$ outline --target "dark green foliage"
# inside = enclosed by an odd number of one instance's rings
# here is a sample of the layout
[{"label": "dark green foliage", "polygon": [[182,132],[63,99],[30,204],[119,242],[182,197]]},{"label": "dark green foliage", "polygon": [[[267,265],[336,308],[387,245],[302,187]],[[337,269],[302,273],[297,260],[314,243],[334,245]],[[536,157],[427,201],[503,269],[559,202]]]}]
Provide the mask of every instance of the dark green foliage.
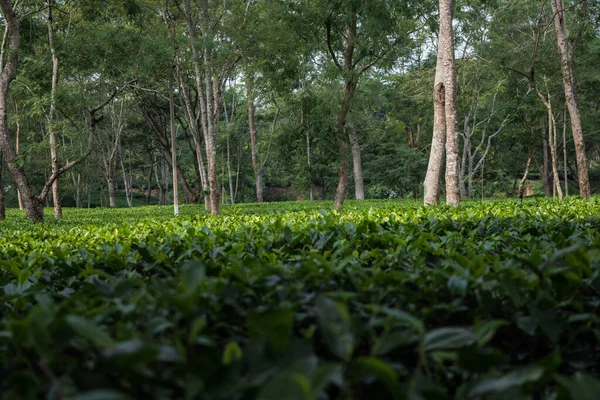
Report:
[{"label": "dark green foliage", "polygon": [[65,210],[65,220],[32,225],[13,211],[2,225],[0,275],[0,391],[5,399],[53,398],[100,399],[156,398],[267,399],[363,398],[376,399],[502,399],[551,398],[596,399],[600,397],[599,369],[600,239],[598,235],[600,200],[571,199],[563,203],[541,201],[468,204],[462,209],[424,209],[416,203],[392,201],[351,202],[343,213],[327,213],[330,203],[308,202],[232,206],[219,219],[198,213],[198,207],[184,206],[179,219],[172,219],[170,208]]}]

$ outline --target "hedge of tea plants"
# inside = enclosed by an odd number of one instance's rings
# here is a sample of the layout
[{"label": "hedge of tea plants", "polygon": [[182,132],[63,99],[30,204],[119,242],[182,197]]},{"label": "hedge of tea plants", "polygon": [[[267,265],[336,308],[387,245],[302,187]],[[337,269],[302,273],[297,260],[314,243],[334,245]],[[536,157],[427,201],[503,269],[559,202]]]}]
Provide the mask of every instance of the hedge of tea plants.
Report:
[{"label": "hedge of tea plants", "polygon": [[184,206],[176,219],[167,207],[120,209],[64,210],[65,220],[31,224],[15,209],[0,224],[0,389],[2,399],[423,399],[600,399],[600,199],[572,199],[560,203],[549,200],[509,201],[464,204],[461,208],[422,208],[418,203],[397,201],[349,202],[342,213],[331,212],[331,203],[307,202],[229,206],[221,217],[212,217],[196,206]]}]

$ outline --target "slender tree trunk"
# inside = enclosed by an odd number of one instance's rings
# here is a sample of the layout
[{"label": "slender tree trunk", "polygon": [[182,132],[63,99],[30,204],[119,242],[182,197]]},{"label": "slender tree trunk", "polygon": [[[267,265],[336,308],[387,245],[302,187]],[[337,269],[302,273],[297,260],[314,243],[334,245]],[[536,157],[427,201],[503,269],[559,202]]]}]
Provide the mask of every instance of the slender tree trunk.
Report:
[{"label": "slender tree trunk", "polygon": [[567,34],[565,24],[565,14],[564,5],[562,0],[551,0],[552,9],[555,16],[554,21],[554,25],[557,37],[557,42],[558,48],[561,58],[561,64],[565,97],[569,113],[576,154],[580,194],[583,197],[590,197],[591,191],[589,181],[587,159],[582,129],[582,125],[579,111],[572,68],[571,51],[567,39]]},{"label": "slender tree trunk", "polygon": [[552,178],[550,172],[550,168],[549,153],[546,127],[543,118],[541,121],[541,129],[543,141],[543,159],[542,178],[545,195],[547,197],[552,197]]},{"label": "slender tree trunk", "polygon": [[3,155],[1,151],[0,152],[0,220],[5,220],[6,218],[6,213],[5,194],[3,178],[3,168],[4,164]]},{"label": "slender tree trunk", "polygon": [[232,174],[231,163],[230,144],[229,135],[227,135],[226,141],[227,163],[228,180],[230,193],[230,198],[231,204],[235,204],[235,196],[233,178]]},{"label": "slender tree trunk", "polygon": [[120,164],[122,172],[126,201],[128,207],[132,207],[132,186],[131,177],[127,175],[127,171],[124,160],[125,157],[121,148],[120,155]]},{"label": "slender tree trunk", "polygon": [[466,184],[467,174],[467,149],[471,147],[470,139],[470,135],[467,131],[469,128],[467,123],[465,123],[465,127],[463,145],[463,149],[461,161],[460,176],[459,184],[460,186],[460,194],[461,198],[470,198],[470,195],[467,194]]},{"label": "slender tree trunk", "polygon": [[358,84],[358,77],[355,68],[354,62],[355,40],[357,33],[357,22],[356,9],[352,9],[349,17],[349,23],[345,31],[344,48],[344,63],[343,68],[346,75],[347,75],[344,88],[344,97],[340,109],[336,118],[334,130],[338,141],[340,162],[338,174],[338,181],[335,192],[334,205],[335,210],[341,210],[345,199],[349,175],[350,153],[350,145],[348,136],[346,130],[346,122]]},{"label": "slender tree trunk", "polygon": [[[48,130],[51,158],[52,175],[58,174],[59,167],[57,150],[58,144],[54,125],[54,121],[56,110],[56,93],[59,81],[59,60],[55,48],[54,39],[53,18],[52,14],[53,8],[53,0],[48,0],[48,8],[47,23],[49,43],[52,59],[52,79],[50,103],[50,109],[47,117],[48,125]],[[58,219],[62,219],[62,209],[60,200],[59,185],[59,180],[57,177],[52,185],[52,194],[54,210],[54,217]]]},{"label": "slender tree trunk", "polygon": [[172,156],[171,165],[173,166],[172,171],[173,202],[174,206],[174,216],[179,216],[178,184],[177,177],[177,159],[176,142],[175,119],[174,92],[174,80],[175,66],[173,65],[169,79],[169,108],[170,116],[169,114],[171,139],[171,158]]},{"label": "slender tree trunk", "polygon": [[524,174],[522,178],[519,183],[518,192],[518,197],[521,202],[522,202],[524,195],[525,188],[525,184],[527,180],[530,167],[532,159],[532,157],[531,152],[528,157]]},{"label": "slender tree trunk", "polygon": [[91,185],[89,181],[88,181],[86,186],[87,196],[87,207],[88,209],[91,208]]},{"label": "slender tree trunk", "polygon": [[[196,45],[197,32],[196,23],[197,23],[189,0],[184,0],[183,3],[188,30],[190,47],[192,54],[194,68],[200,108],[202,126],[204,134],[207,163],[208,203],[209,209],[213,215],[220,215],[220,209],[217,177],[216,156],[216,139],[218,131],[218,125],[221,102],[219,80],[213,74],[212,53],[211,49],[205,49],[202,59]],[[207,13],[207,8],[202,12]],[[203,66],[199,61],[203,60]]]},{"label": "slender tree trunk", "polygon": [[195,162],[197,166],[200,177],[201,190],[206,210],[210,210],[209,191],[207,173],[203,154],[205,154],[202,146],[203,136],[207,134],[207,127],[203,125],[200,127],[202,117],[196,106],[194,106],[190,97],[189,90],[184,86],[184,82],[180,74],[180,93],[187,117],[189,128],[192,134],[195,149],[194,154],[196,158]]},{"label": "slender tree trunk", "polygon": [[446,120],[446,198],[447,204],[456,206],[460,205],[459,174],[459,151],[457,127],[456,77],[454,39],[452,23],[453,20],[454,0],[440,0],[440,35],[441,49],[444,53],[444,72]]},{"label": "slender tree trunk", "polygon": [[360,146],[358,142],[358,137],[352,123],[348,123],[347,126],[350,141],[352,149],[353,165],[354,176],[355,192],[355,196],[357,200],[365,200],[364,187],[364,181],[362,169],[361,156],[361,151]]},{"label": "slender tree trunk", "polygon": [[107,179],[107,183],[109,195],[109,206],[112,207],[116,207],[116,197],[115,178],[115,174],[113,169],[110,174],[109,178]]},{"label": "slender tree trunk", "polygon": [[315,188],[312,179],[311,158],[310,132],[307,130],[306,134],[307,150],[307,159],[309,178],[309,196],[310,200],[314,200],[315,198]]},{"label": "slender tree trunk", "polygon": [[147,188],[146,201],[147,205],[150,205],[150,200],[152,192],[152,178],[155,161],[155,159],[154,154],[150,153],[149,154],[149,158],[150,164],[147,182]]},{"label": "slender tree trunk", "polygon": [[445,89],[444,80],[444,52],[438,43],[438,51],[436,69],[436,75],[433,92],[434,110],[434,118],[433,135],[429,161],[424,182],[424,205],[438,205],[440,198],[440,183],[442,174],[446,140]]},{"label": "slender tree trunk", "polygon": [[[20,146],[20,133],[21,129],[20,124],[19,111],[17,103],[13,100],[15,109],[16,119],[16,125],[15,146],[15,150],[17,156],[19,154]],[[17,198],[18,202],[19,210],[23,210],[24,209],[23,204],[22,197],[20,192],[17,188]]]},{"label": "slender tree trunk", "polygon": [[259,203],[263,202],[262,168],[259,157],[257,146],[257,130],[255,122],[255,106],[254,101],[255,101],[252,78],[251,76],[246,76],[245,80],[247,103],[248,101],[248,117],[251,145],[251,149],[252,163],[255,177],[256,189],[256,198]]},{"label": "slender tree trunk", "polygon": [[81,206],[81,173],[72,172],[71,176],[73,184],[75,189],[75,194],[74,192],[75,198],[76,208],[80,208]]},{"label": "slender tree trunk", "polygon": [[551,106],[548,101],[548,131],[551,154],[551,161],[553,176],[553,187],[555,192],[560,200],[562,201],[563,195],[560,183],[559,177],[557,156],[556,141],[556,128],[553,114]]},{"label": "slender tree trunk", "polygon": [[568,188],[568,174],[567,155],[566,140],[567,126],[566,113],[565,111],[563,122],[563,133],[562,137],[563,145],[563,156],[564,160],[563,165],[564,171],[565,197],[568,197],[569,193]]}]

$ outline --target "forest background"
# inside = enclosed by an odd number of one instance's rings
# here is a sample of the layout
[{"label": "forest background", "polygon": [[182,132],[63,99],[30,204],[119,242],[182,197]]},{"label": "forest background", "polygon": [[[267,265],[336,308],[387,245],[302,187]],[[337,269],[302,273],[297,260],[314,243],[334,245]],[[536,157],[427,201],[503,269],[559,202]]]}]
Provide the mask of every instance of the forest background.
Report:
[{"label": "forest background", "polygon": [[[438,1],[378,0],[167,1],[151,0],[25,0],[13,2],[2,0],[4,32],[1,57],[5,76],[18,50],[18,65],[11,85],[6,87],[7,137],[16,154],[3,160],[26,176],[33,192],[60,217],[60,206],[85,207],[167,204],[173,201],[173,161],[182,203],[204,203],[216,213],[222,203],[334,198],[344,167],[348,175],[347,198],[422,198],[433,132],[433,100],[439,24]],[[458,0],[455,5],[454,30],[456,51],[460,194],[462,198],[515,197],[526,170],[525,195],[547,195],[578,194],[577,163],[563,86],[563,78],[551,3],[543,0]],[[600,2],[565,0],[563,12],[586,148],[592,194],[600,190]],[[23,201],[6,165],[1,171],[0,200],[13,208]],[[9,5],[19,28],[17,50],[6,9]]]}]

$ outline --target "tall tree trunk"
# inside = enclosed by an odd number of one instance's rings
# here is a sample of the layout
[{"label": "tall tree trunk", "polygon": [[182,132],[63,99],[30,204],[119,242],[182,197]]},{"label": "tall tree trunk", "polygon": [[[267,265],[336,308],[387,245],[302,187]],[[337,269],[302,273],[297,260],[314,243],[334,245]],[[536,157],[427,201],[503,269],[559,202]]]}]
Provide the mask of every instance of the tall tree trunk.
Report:
[{"label": "tall tree trunk", "polygon": [[567,39],[567,34],[565,24],[565,12],[564,5],[562,0],[551,0],[552,9],[554,14],[554,25],[557,37],[557,44],[561,59],[561,64],[565,97],[569,112],[576,154],[579,184],[580,194],[583,197],[590,197],[591,193],[588,174],[587,159],[580,115],[578,107],[574,79],[572,71],[571,51]]},{"label": "tall tree trunk", "polygon": [[174,79],[175,67],[173,64],[169,79],[169,113],[171,140],[171,158],[172,156],[171,165],[173,166],[172,171],[173,202],[174,206],[174,216],[179,216],[178,184],[177,177],[177,159],[176,142],[175,119],[174,90]]},{"label": "tall tree trunk", "polygon": [[470,135],[466,132],[469,128],[467,122],[465,122],[465,128],[463,144],[463,150],[461,160],[460,177],[459,175],[460,194],[461,198],[470,198],[470,195],[467,195],[466,183],[467,175],[467,153],[471,146],[470,139]]},{"label": "tall tree trunk", "polygon": [[[200,175],[200,180],[202,188],[202,197],[204,200],[205,208],[210,211],[209,191],[206,167],[203,154],[205,154],[202,143],[204,141],[203,136],[207,134],[207,128],[203,124],[200,128],[201,120],[201,114],[193,104],[190,96],[189,89],[185,85],[180,73],[180,92],[183,104],[185,108],[189,128],[193,137],[195,149],[194,154],[196,157],[196,162]],[[198,96],[203,95],[199,93]]]},{"label": "tall tree trunk", "polygon": [[310,133],[308,129],[307,129],[306,133],[307,151],[307,160],[309,175],[309,196],[310,200],[315,200],[315,187],[312,180],[311,158],[311,150]]},{"label": "tall tree trunk", "polygon": [[150,164],[147,182],[146,204],[150,206],[150,200],[152,192],[152,177],[154,168],[155,160],[155,155],[149,152],[149,158]]},{"label": "tall tree trunk", "polygon": [[257,146],[257,130],[255,122],[255,101],[252,77],[248,75],[245,78],[246,94],[248,105],[248,117],[251,145],[251,154],[256,186],[256,198],[259,203],[263,202],[262,166],[260,162]]},{"label": "tall tree trunk", "polygon": [[436,69],[436,74],[433,93],[434,109],[434,121],[432,142],[429,161],[424,182],[424,205],[438,205],[440,197],[440,183],[442,174],[446,139],[446,131],[445,100],[444,53],[438,43],[438,49]]},{"label": "tall tree trunk", "polygon": [[545,196],[550,198],[552,195],[552,178],[550,172],[549,149],[548,147],[547,132],[544,121],[546,121],[543,118],[541,121],[541,130],[543,141],[543,157],[542,178]]},{"label": "tall tree trunk", "polygon": [[355,70],[354,59],[355,45],[355,41],[357,33],[357,11],[354,7],[350,12],[348,25],[346,28],[344,42],[344,62],[343,69],[346,75],[344,89],[344,97],[339,111],[336,118],[334,129],[339,145],[339,152],[340,162],[338,174],[338,181],[335,192],[334,205],[335,210],[341,210],[345,199],[348,182],[350,157],[350,147],[349,138],[346,131],[346,122],[358,84],[358,76]]},{"label": "tall tree trunk", "polygon": [[554,192],[558,195],[559,200],[563,200],[563,195],[560,183],[558,168],[557,154],[556,141],[556,129],[554,117],[552,109],[550,103],[548,102],[547,108],[548,116],[548,132],[551,154],[551,161],[553,176],[553,188]]},{"label": "tall tree trunk", "polygon": [[231,166],[231,162],[230,143],[229,135],[227,135],[226,142],[227,162],[228,184],[229,184],[230,198],[231,204],[235,204],[235,196],[233,178]]},{"label": "tall tree trunk", "polygon": [[132,176],[128,175],[127,170],[125,164],[125,157],[124,153],[121,148],[120,155],[120,164],[122,172],[126,201],[128,208],[133,206],[132,202],[133,198],[132,193]]},{"label": "tall tree trunk", "polygon": [[456,206],[460,205],[459,172],[459,151],[457,125],[456,78],[454,39],[453,29],[452,25],[454,10],[454,0],[440,0],[440,39],[441,49],[444,53],[444,74],[445,96],[446,138],[446,200],[447,204]]},{"label": "tall tree trunk", "polygon": [[562,136],[563,158],[564,179],[565,189],[565,197],[568,197],[569,193],[568,188],[568,171],[567,156],[566,139],[567,127],[566,112],[565,110],[563,121],[563,132]]},{"label": "tall tree trunk", "polygon": [[[14,99],[13,100],[16,117],[16,124],[15,147],[15,151],[17,155],[19,154],[20,146],[20,135],[21,129],[20,125],[19,110],[18,105]],[[17,198],[18,202],[19,210],[23,210],[24,208],[20,191],[17,188]]]},{"label": "tall tree trunk", "polygon": [[353,166],[354,176],[355,192],[355,196],[357,200],[365,200],[364,187],[364,181],[362,169],[361,156],[361,151],[356,132],[353,123],[348,122],[347,126],[349,138],[352,148]]},{"label": "tall tree trunk", "polygon": [[216,149],[222,101],[222,93],[226,78],[229,74],[233,65],[226,65],[219,70],[215,70],[215,55],[212,48],[206,47],[201,57],[196,45],[197,31],[196,24],[199,19],[204,28],[203,37],[214,37],[213,27],[215,26],[214,15],[208,2],[204,2],[204,8],[195,16],[189,0],[184,0],[183,5],[187,24],[190,47],[192,54],[200,107],[202,124],[205,140],[205,147],[208,165],[207,170],[211,214],[216,216],[220,214],[219,189],[217,175],[217,154]]},{"label": "tall tree trunk", "polygon": [[[49,141],[51,157],[51,166],[53,175],[57,175],[59,170],[57,148],[58,144],[54,125],[54,121],[56,110],[56,93],[59,81],[59,60],[55,48],[53,22],[53,0],[48,0],[48,4],[47,25],[50,50],[52,58],[52,78],[50,104],[49,112],[47,117]],[[57,177],[52,185],[52,194],[54,210],[54,217],[58,219],[62,219],[62,209],[60,200],[59,185],[59,180]]]},{"label": "tall tree trunk", "polygon": [[107,178],[107,182],[109,194],[109,206],[112,207],[116,207],[116,196],[115,179],[115,175],[116,175],[114,170],[113,170],[109,173],[109,177]]},{"label": "tall tree trunk", "polygon": [[0,220],[5,220],[6,218],[6,213],[5,194],[3,178],[3,168],[4,164],[3,159],[3,155],[1,151],[0,152]]}]

